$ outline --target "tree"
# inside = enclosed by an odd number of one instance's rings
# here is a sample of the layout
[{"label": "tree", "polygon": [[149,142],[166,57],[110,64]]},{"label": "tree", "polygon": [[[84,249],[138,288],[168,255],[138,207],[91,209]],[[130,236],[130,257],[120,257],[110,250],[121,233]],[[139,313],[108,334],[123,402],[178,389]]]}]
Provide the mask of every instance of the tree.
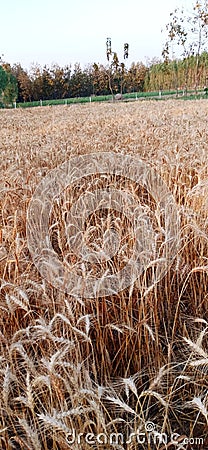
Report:
[{"label": "tree", "polygon": [[32,82],[26,70],[23,69],[19,63],[15,64],[12,68],[12,74],[16,77],[18,85],[18,101],[20,102],[24,102],[31,101],[32,99]]},{"label": "tree", "polygon": [[144,90],[144,86],[145,78],[147,73],[147,69],[143,63],[139,62],[135,63],[133,62],[130,67],[126,75],[126,85],[128,92],[135,92],[142,91]]},{"label": "tree", "polygon": [[0,66],[0,97],[2,97],[4,91],[7,84],[7,77],[8,79],[6,71],[4,70],[2,66]]},{"label": "tree", "polygon": [[12,73],[8,73],[7,76],[7,84],[5,88],[3,97],[3,101],[6,106],[13,104],[16,100],[18,96],[18,87],[16,78],[14,77]]},{"label": "tree", "polygon": [[162,53],[166,62],[168,62],[170,55],[170,48],[172,48],[175,42],[180,49],[180,52],[186,62],[186,90],[187,88],[187,83],[190,58],[195,56],[195,90],[197,90],[199,79],[200,55],[206,48],[208,33],[208,4],[207,0],[201,3],[197,0],[191,13],[187,14],[185,13],[184,9],[176,8],[170,15],[170,22],[165,26],[168,33],[167,39]]},{"label": "tree", "polygon": [[71,93],[72,97],[79,97],[82,95],[83,89],[83,74],[81,66],[79,63],[75,63],[73,73],[71,77]]},{"label": "tree", "polygon": [[64,98],[70,97],[71,95],[71,65],[68,65],[64,67]]},{"label": "tree", "polygon": [[41,99],[42,95],[42,69],[40,65],[36,64],[35,64],[31,66],[30,71],[30,77],[32,84],[32,99],[36,101]]},{"label": "tree", "polygon": [[50,71],[50,69],[45,65],[42,72],[42,91],[41,96],[40,98],[44,100],[51,99],[53,96],[53,82],[52,77]]},{"label": "tree", "polygon": [[[17,99],[18,93],[17,81],[13,74],[11,73],[10,69],[11,69],[10,65],[5,65],[4,63],[0,65],[0,102],[3,106],[7,106],[13,103]],[[6,67],[8,71],[5,70],[5,66]]]},{"label": "tree", "polygon": [[109,93],[109,85],[108,80],[107,69],[101,64],[94,63],[91,67],[91,71],[92,89],[92,94],[95,95],[108,95]]},{"label": "tree", "polygon": [[[111,92],[113,98],[114,98],[113,89],[116,92],[120,91],[121,96],[123,92],[123,87],[125,72],[125,66],[124,62],[120,63],[118,57],[117,52],[113,51],[112,52],[111,43],[111,38],[107,38],[106,45],[106,53],[107,59],[110,63],[107,69],[107,72],[109,84],[109,88]],[[129,48],[129,44],[125,42],[124,47],[124,60],[128,58]]]},{"label": "tree", "polygon": [[52,96],[55,100],[56,99],[64,98],[67,91],[67,89],[65,79],[65,73],[64,68],[59,67],[57,64],[53,64],[51,68],[51,78],[52,92]]}]

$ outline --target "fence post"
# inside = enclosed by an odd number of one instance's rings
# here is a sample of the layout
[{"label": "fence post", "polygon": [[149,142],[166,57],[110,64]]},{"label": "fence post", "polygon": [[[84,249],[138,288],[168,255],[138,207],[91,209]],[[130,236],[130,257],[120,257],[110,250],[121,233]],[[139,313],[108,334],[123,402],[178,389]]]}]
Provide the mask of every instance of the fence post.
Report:
[{"label": "fence post", "polygon": [[67,105],[67,99],[65,99],[65,105]]},{"label": "fence post", "polygon": [[17,104],[16,106],[16,100],[13,104],[15,109],[16,109]]},{"label": "fence post", "polygon": [[42,100],[40,100],[40,105],[42,108]]}]

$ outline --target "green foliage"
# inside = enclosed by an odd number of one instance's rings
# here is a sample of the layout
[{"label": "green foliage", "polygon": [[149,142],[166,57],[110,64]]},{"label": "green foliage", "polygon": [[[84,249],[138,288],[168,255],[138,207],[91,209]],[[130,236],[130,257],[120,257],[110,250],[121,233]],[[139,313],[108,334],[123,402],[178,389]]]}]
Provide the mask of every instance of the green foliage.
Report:
[{"label": "green foliage", "polygon": [[18,90],[17,81],[15,77],[10,71],[6,71],[5,68],[0,65],[0,104],[3,106],[8,106],[12,104],[17,98],[18,94]]},{"label": "green foliage", "polygon": [[208,53],[204,51],[201,55],[197,56],[190,56],[186,58],[166,61],[150,65],[145,80],[145,89],[150,91],[155,90],[183,90],[186,92],[190,89],[196,89],[196,66],[198,67],[197,72],[197,89],[203,89],[208,83]]},{"label": "green foliage", "polygon": [[0,64],[0,95],[1,97],[7,84],[7,74],[6,72]]},{"label": "green foliage", "polygon": [[5,105],[7,106],[11,104],[16,101],[18,94],[18,90],[17,81],[15,77],[10,73],[8,73],[7,79],[7,83],[4,92],[3,100]]}]

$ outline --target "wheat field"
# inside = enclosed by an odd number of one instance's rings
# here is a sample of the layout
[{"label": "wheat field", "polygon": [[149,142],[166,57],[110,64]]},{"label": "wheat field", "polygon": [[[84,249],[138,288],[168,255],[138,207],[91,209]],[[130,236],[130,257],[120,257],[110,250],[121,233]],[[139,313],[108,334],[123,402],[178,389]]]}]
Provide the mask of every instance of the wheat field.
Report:
[{"label": "wheat field", "polygon": [[[207,100],[181,101],[168,100],[163,102],[140,102],[79,105],[10,110],[0,110],[1,179],[0,184],[0,362],[0,449],[56,450],[79,449],[87,450],[93,448],[129,450],[186,449],[208,449],[208,192],[208,135]],[[36,188],[49,172],[73,157],[98,152],[110,152],[121,155],[131,155],[141,160],[160,175],[174,199],[177,210],[179,231],[176,252],[164,276],[148,285],[152,272],[149,268],[141,279],[122,291],[102,298],[78,298],[60,290],[41,276],[34,263],[29,250],[26,233],[28,208]],[[94,175],[83,180],[83,184],[74,189],[70,188],[66,194],[72,203],[79,194],[107,183],[118,187],[125,181],[114,177],[100,181]],[[53,245],[61,259],[64,252],[63,214],[56,205],[51,218]],[[121,227],[121,239],[129,245],[125,258],[131,253],[131,223],[117,214],[116,218]],[[144,190],[129,181],[127,188],[148,206],[152,218],[157,208],[151,213],[152,201]],[[101,229],[102,218],[98,214],[90,223],[91,241]],[[174,432],[178,435],[177,442],[159,442],[156,433],[165,433],[169,439]],[[155,424],[150,436],[146,423]],[[138,429],[143,437],[138,443]],[[114,433],[114,441],[107,438]]]}]

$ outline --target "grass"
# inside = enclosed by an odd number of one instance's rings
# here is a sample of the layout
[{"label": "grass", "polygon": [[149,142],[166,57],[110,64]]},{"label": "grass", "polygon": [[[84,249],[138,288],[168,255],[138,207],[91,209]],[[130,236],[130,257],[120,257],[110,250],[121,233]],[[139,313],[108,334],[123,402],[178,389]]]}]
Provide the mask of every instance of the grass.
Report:
[{"label": "grass", "polygon": [[[83,103],[112,101],[112,95],[102,95],[96,96],[92,95],[87,97],[79,97],[63,99],[42,100],[38,101],[26,102],[18,102],[16,105],[17,108],[25,108],[42,106],[63,105],[81,104]],[[173,90],[169,91],[167,90],[161,92],[161,98],[158,91],[150,92],[136,92],[123,94],[123,100],[126,101],[140,99],[149,99],[162,100],[169,98],[169,96],[179,96],[178,98],[186,100],[187,99],[193,100],[197,98],[202,99],[205,97],[204,91],[199,90],[197,95],[193,93],[193,90],[188,90],[187,95],[183,96],[183,90]],[[0,104],[0,108],[4,108],[4,104]]]},{"label": "grass", "polygon": [[[72,445],[72,432],[96,435],[103,433],[101,441],[95,440],[93,447],[105,449],[117,448],[128,450],[137,449],[152,450],[169,448],[208,449],[208,322],[207,317],[208,287],[208,215],[208,160],[207,101],[187,102],[168,101],[163,103],[154,102],[78,105],[22,110],[2,110],[0,117],[1,183],[0,196],[0,344],[1,348],[0,381],[0,437],[2,449],[60,450],[81,448],[88,450],[92,447],[83,436],[80,444],[76,438]],[[26,217],[28,206],[37,185],[53,169],[73,156],[110,151],[119,154],[136,156],[160,174],[174,198],[180,220],[180,234],[176,255],[162,280],[154,280],[154,269],[149,268],[133,286],[111,296],[91,299],[75,298],[54,287],[46,280],[42,279],[32,260],[26,238]],[[83,179],[79,185],[66,188],[60,199],[61,210],[56,204],[51,212],[50,222],[53,247],[63,262],[66,257],[66,242],[63,212],[67,213],[67,205],[74,205],[80,195],[99,189],[113,187],[128,190],[141,205],[145,212],[145,224],[151,223],[162,248],[167,237],[162,218],[157,215],[157,202],[140,186],[121,177],[107,176],[103,179],[95,174]],[[127,437],[138,430],[145,433],[145,424],[149,421],[155,424],[155,432],[178,433],[180,445],[160,444],[152,433],[144,443],[126,442],[114,446],[103,437],[122,432]],[[99,239],[108,223],[97,213],[87,221],[85,232],[90,245]],[[131,222],[117,213],[113,219],[119,226],[118,230],[128,258],[132,250]],[[112,269],[116,271],[123,261],[113,258]],[[90,268],[97,274],[103,267],[91,262]],[[76,256],[70,254],[72,264],[76,264]],[[181,445],[185,438],[190,438],[190,443]],[[200,443],[194,444],[195,438],[204,440]]]}]

